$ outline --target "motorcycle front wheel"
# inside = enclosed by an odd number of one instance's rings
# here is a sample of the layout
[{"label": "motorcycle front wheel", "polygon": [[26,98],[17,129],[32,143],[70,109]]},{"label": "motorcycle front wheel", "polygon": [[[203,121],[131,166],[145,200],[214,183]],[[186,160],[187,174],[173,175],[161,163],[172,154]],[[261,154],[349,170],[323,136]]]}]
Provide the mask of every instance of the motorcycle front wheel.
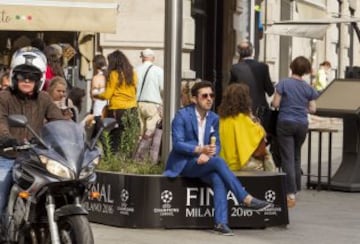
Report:
[{"label": "motorcycle front wheel", "polygon": [[91,229],[90,224],[86,216],[82,215],[75,215],[71,216],[67,216],[63,217],[58,221],[58,225],[59,233],[61,244],[77,244],[81,243],[92,244],[94,243],[93,234]]}]

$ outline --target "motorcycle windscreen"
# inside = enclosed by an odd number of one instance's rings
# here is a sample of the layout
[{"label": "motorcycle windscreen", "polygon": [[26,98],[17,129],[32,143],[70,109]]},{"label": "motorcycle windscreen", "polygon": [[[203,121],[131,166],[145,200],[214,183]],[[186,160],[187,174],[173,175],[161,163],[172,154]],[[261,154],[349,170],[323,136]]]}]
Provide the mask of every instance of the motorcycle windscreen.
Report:
[{"label": "motorcycle windscreen", "polygon": [[41,137],[48,146],[49,146],[50,150],[54,151],[66,161],[74,166],[76,166],[83,154],[85,145],[85,132],[83,126],[69,120],[59,120],[57,121],[53,121],[45,124],[43,128],[41,129],[40,134]]}]

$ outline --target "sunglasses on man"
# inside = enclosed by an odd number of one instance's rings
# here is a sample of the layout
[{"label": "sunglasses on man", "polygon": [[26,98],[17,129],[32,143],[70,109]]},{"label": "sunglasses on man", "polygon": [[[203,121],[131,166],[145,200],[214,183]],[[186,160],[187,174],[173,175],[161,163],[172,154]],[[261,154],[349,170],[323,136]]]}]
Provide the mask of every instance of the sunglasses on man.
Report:
[{"label": "sunglasses on man", "polygon": [[18,81],[27,81],[25,80],[32,81],[39,81],[41,79],[41,75],[36,73],[28,73],[22,72],[24,73],[16,73],[15,76]]},{"label": "sunglasses on man", "polygon": [[212,100],[215,96],[215,94],[213,93],[204,93],[199,95],[202,99],[206,99],[210,97]]}]

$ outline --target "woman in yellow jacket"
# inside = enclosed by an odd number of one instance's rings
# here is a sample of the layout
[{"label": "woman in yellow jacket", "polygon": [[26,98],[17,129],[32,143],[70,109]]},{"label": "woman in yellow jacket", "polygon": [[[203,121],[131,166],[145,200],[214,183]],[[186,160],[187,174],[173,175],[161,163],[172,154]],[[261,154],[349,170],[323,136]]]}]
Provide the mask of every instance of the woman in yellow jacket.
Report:
[{"label": "woman in yellow jacket", "polygon": [[262,164],[262,168],[254,168],[250,167],[249,162],[252,157],[256,158],[263,164],[264,158],[267,154],[265,147],[265,131],[256,118],[253,117],[251,111],[251,99],[249,93],[249,87],[245,84],[236,83],[228,86],[225,91],[220,105],[218,111],[220,117],[219,124],[219,134],[222,147],[221,148],[220,155],[227,163],[232,171],[255,169],[265,170]]},{"label": "woman in yellow jacket", "polygon": [[93,97],[109,101],[108,110],[108,116],[113,117],[117,120],[119,127],[112,130],[110,136],[111,148],[113,152],[118,152],[120,145],[122,131],[124,130],[124,126],[122,122],[122,118],[126,111],[128,111],[137,115],[136,107],[137,107],[136,95],[137,83],[138,83],[137,76],[132,66],[126,56],[121,51],[117,50],[108,55],[108,74],[106,88],[104,92]]}]

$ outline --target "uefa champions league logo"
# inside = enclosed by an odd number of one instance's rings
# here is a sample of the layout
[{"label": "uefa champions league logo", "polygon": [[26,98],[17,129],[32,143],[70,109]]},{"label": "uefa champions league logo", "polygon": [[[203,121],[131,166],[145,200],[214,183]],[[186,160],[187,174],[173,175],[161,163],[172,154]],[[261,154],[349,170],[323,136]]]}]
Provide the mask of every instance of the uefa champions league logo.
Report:
[{"label": "uefa champions league logo", "polygon": [[276,194],[273,190],[269,190],[265,192],[265,199],[268,203],[269,202],[273,203],[276,199]]},{"label": "uefa champions league logo", "polygon": [[163,204],[162,204],[161,208],[154,208],[154,210],[153,210],[155,214],[159,214],[161,216],[173,216],[178,213],[180,212],[179,208],[173,208],[170,203],[172,202],[173,198],[173,194],[171,191],[167,190],[163,190],[160,195],[161,200]]},{"label": "uefa champions league logo", "polygon": [[127,201],[129,198],[129,193],[126,189],[122,189],[120,196],[121,200],[123,203],[127,202]]},{"label": "uefa champions league logo", "polygon": [[164,190],[161,194],[161,199],[164,204],[170,204],[173,198],[173,196],[172,192],[168,190]]},{"label": "uefa champions league logo", "polygon": [[121,215],[125,215],[128,216],[134,212],[134,207],[130,206],[128,206],[127,201],[129,200],[130,194],[126,189],[122,189],[120,194],[120,198],[121,202],[119,206],[117,206],[117,209]]}]

